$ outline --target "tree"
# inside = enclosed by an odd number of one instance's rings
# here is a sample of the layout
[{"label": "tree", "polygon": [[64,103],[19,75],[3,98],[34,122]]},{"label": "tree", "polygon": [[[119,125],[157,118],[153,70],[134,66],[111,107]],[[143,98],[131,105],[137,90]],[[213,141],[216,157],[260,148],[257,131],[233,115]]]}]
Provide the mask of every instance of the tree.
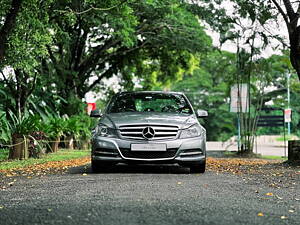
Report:
[{"label": "tree", "polygon": [[11,2],[9,1],[2,1],[1,4],[2,9],[0,9],[0,19],[1,23],[3,20],[3,24],[0,28],[0,65],[5,56],[6,50],[8,47],[8,42],[9,36],[12,32],[16,25],[16,19],[20,10],[23,1],[21,0],[12,0]]},{"label": "tree", "polygon": [[139,2],[129,1],[107,11],[99,11],[94,9],[112,8],[110,6],[115,5],[117,1],[74,1],[58,1],[53,3],[51,10],[52,14],[50,18],[52,30],[54,34],[54,43],[48,46],[50,60],[43,60],[43,71],[47,71],[49,79],[47,87],[51,88],[49,84],[54,84],[58,94],[65,99],[66,103],[63,108],[64,113],[71,114],[76,113],[77,104],[84,97],[85,93],[91,90],[100,83],[102,79],[117,75],[130,83],[132,76],[141,76],[147,79],[155,73],[159,82],[166,82],[176,76],[180,76],[180,71],[188,68],[190,55],[196,52],[205,50],[210,40],[199,23],[195,15],[187,10],[185,4],[181,4],[179,0],[157,1],[145,1]]},{"label": "tree", "polygon": [[[4,91],[14,99],[11,103],[7,105],[6,110],[10,110],[20,117],[25,111],[27,101],[35,88],[36,80],[41,78],[38,68],[42,59],[47,56],[46,46],[51,42],[51,35],[47,28],[48,20],[48,16],[45,9],[48,8],[50,1],[44,1],[40,5],[38,0],[23,1],[21,6],[19,5],[17,16],[15,10],[15,5],[11,11],[15,13],[14,23],[10,27],[5,29],[5,23],[2,28],[2,29],[6,30],[6,35],[4,47],[5,51],[5,57],[2,59],[0,69],[0,77],[4,84]],[[13,1],[12,4],[18,4]]]},{"label": "tree", "polygon": [[177,91],[181,91],[187,94],[195,109],[201,109],[208,110],[210,119],[202,121],[207,131],[207,140],[214,141],[225,141],[235,134],[235,123],[236,119],[234,114],[229,112],[229,99],[230,87],[235,82],[236,66],[235,67],[236,57],[234,53],[224,51],[214,50],[198,56],[200,63],[198,68],[194,70],[192,74],[185,74],[181,80],[173,84],[172,90]]},{"label": "tree", "polygon": [[282,0],[270,0],[266,1],[258,0],[231,0],[235,5],[235,15],[231,16],[236,23],[242,18],[249,18],[253,25],[256,22],[260,24],[264,29],[260,32],[261,39],[262,38],[265,45],[270,44],[272,40],[276,39],[281,41],[285,47],[284,37],[280,36],[269,29],[270,24],[277,24],[277,29],[280,28],[279,24],[283,22],[279,19],[281,15],[286,26],[288,31],[289,43],[288,47],[290,51],[290,60],[293,67],[298,75],[299,80],[300,78],[300,25],[298,24],[299,18],[300,8],[300,4],[298,1]]},{"label": "tree", "polygon": [[293,2],[289,0],[283,0],[285,11],[284,11],[282,6],[280,5],[281,1],[276,0],[272,0],[273,3],[283,18],[288,30],[290,44],[289,49],[290,47],[290,57],[291,63],[293,67],[296,71],[298,75],[298,76],[300,80],[300,25],[298,25],[300,10],[300,3],[298,2]]}]

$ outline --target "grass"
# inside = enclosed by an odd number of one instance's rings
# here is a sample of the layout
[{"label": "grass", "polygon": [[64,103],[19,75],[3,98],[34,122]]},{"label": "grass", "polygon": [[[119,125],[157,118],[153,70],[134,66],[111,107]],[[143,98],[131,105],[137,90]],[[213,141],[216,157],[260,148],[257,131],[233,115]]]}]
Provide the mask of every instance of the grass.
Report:
[{"label": "grass", "polygon": [[0,149],[0,162],[8,159],[9,151],[9,149]]},{"label": "grass", "polygon": [[288,157],[278,156],[260,156],[259,158],[263,159],[278,160],[284,160],[284,161],[288,160]]},{"label": "grass", "polygon": [[[286,141],[298,139],[297,138],[296,136],[290,135],[291,136],[286,135],[285,139]],[[276,141],[284,141],[284,136],[281,136],[277,138],[276,137]]]},{"label": "grass", "polygon": [[[9,160],[4,161],[0,161],[0,170],[6,170],[18,168],[22,168],[27,167],[31,165],[42,164],[47,162],[56,161],[61,161],[82,158],[90,155],[90,151],[84,150],[69,150],[63,149],[65,150],[60,150],[56,153],[51,153],[47,154],[42,157],[37,159],[33,158],[30,158],[26,160],[15,160],[7,161]],[[0,157],[3,157],[4,153],[2,152],[1,151]]]}]

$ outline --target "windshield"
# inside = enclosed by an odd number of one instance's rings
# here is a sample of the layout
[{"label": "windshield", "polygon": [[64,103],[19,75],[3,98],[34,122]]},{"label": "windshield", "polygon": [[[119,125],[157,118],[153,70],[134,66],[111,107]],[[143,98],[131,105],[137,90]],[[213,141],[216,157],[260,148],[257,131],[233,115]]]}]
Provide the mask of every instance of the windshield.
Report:
[{"label": "windshield", "polygon": [[124,93],[117,96],[112,102],[108,108],[108,113],[131,112],[161,112],[178,113],[182,113],[191,114],[192,110],[186,99],[181,95],[177,94],[155,93]]}]

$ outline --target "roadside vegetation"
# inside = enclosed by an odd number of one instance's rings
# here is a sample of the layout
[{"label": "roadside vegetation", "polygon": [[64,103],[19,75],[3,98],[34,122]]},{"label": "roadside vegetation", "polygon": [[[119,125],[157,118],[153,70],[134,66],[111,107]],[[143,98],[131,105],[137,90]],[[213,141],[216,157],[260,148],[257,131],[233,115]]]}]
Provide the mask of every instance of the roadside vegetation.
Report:
[{"label": "roadside vegetation", "polygon": [[[300,136],[300,85],[298,77],[300,69],[296,53],[298,37],[287,41],[283,35],[271,32],[272,25],[280,23],[279,14],[284,17],[283,24],[291,27],[288,32],[292,38],[300,32],[291,32],[296,29],[298,17],[292,8],[300,4],[296,2],[282,5],[276,0],[262,2],[257,0],[245,1],[229,0],[233,5],[233,12],[229,13],[221,0],[209,1],[149,0],[143,1],[127,0],[123,1],[109,0],[80,1],[48,0],[42,2],[35,0],[22,1],[12,0],[2,0],[0,9],[0,158],[8,153],[9,159],[43,158],[45,154],[57,152],[59,148],[76,149],[88,149],[91,132],[96,122],[88,117],[85,111],[86,105],[84,99],[87,93],[93,92],[98,94],[97,108],[103,108],[113,93],[122,90],[162,90],[183,91],[189,96],[196,109],[204,109],[209,111],[209,118],[202,121],[207,130],[207,141],[225,141],[236,134],[237,116],[242,117],[242,151],[252,151],[254,135],[282,133],[278,128],[259,128],[255,125],[261,108],[267,106],[287,108],[287,74],[290,74],[290,89],[291,99],[289,107],[293,110],[291,129],[293,134]],[[233,84],[248,83],[251,100],[250,112],[238,115],[229,112],[230,90]],[[212,30],[220,34],[219,45],[215,47],[207,30]],[[267,47],[277,49],[278,55],[263,56],[263,52]],[[221,51],[221,45],[230,42],[236,52]],[[288,42],[292,48],[286,48]]]},{"label": "roadside vegetation", "polygon": [[[17,169],[24,168],[41,164],[44,164],[50,162],[61,162],[61,165],[64,165],[63,161],[67,161],[75,159],[80,159],[84,158],[89,157],[91,151],[87,150],[72,150],[62,149],[58,151],[58,152],[45,155],[39,158],[32,158],[25,160],[12,160],[8,161],[6,160],[0,161],[0,171],[5,171],[13,169]],[[4,155],[3,153],[1,156],[4,160],[8,155],[9,154]],[[52,170],[51,164],[47,164],[48,168]]]}]

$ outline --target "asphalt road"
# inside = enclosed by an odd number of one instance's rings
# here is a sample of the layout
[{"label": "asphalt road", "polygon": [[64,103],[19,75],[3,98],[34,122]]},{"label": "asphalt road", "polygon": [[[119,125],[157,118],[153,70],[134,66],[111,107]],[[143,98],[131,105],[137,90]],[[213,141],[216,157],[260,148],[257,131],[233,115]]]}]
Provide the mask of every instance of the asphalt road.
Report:
[{"label": "asphalt road", "polygon": [[[112,172],[94,174],[90,172],[89,166],[85,167],[73,168],[69,173],[61,175],[49,175],[44,177],[18,178],[14,185],[7,189],[0,191],[0,224],[16,224],[29,225],[40,224],[95,224],[99,225],[124,224],[132,225],[139,224],[154,224],[161,225],[176,224],[180,225],[197,224],[214,224],[218,225],[249,224],[253,225],[258,224],[300,224],[300,196],[299,185],[288,188],[272,188],[268,183],[254,177],[243,177],[236,175],[218,173],[209,171],[204,174],[189,174],[189,169],[182,168],[175,166],[135,166],[117,166]],[[269,191],[274,196],[266,196]],[[257,216],[260,212],[265,216]]]}]

